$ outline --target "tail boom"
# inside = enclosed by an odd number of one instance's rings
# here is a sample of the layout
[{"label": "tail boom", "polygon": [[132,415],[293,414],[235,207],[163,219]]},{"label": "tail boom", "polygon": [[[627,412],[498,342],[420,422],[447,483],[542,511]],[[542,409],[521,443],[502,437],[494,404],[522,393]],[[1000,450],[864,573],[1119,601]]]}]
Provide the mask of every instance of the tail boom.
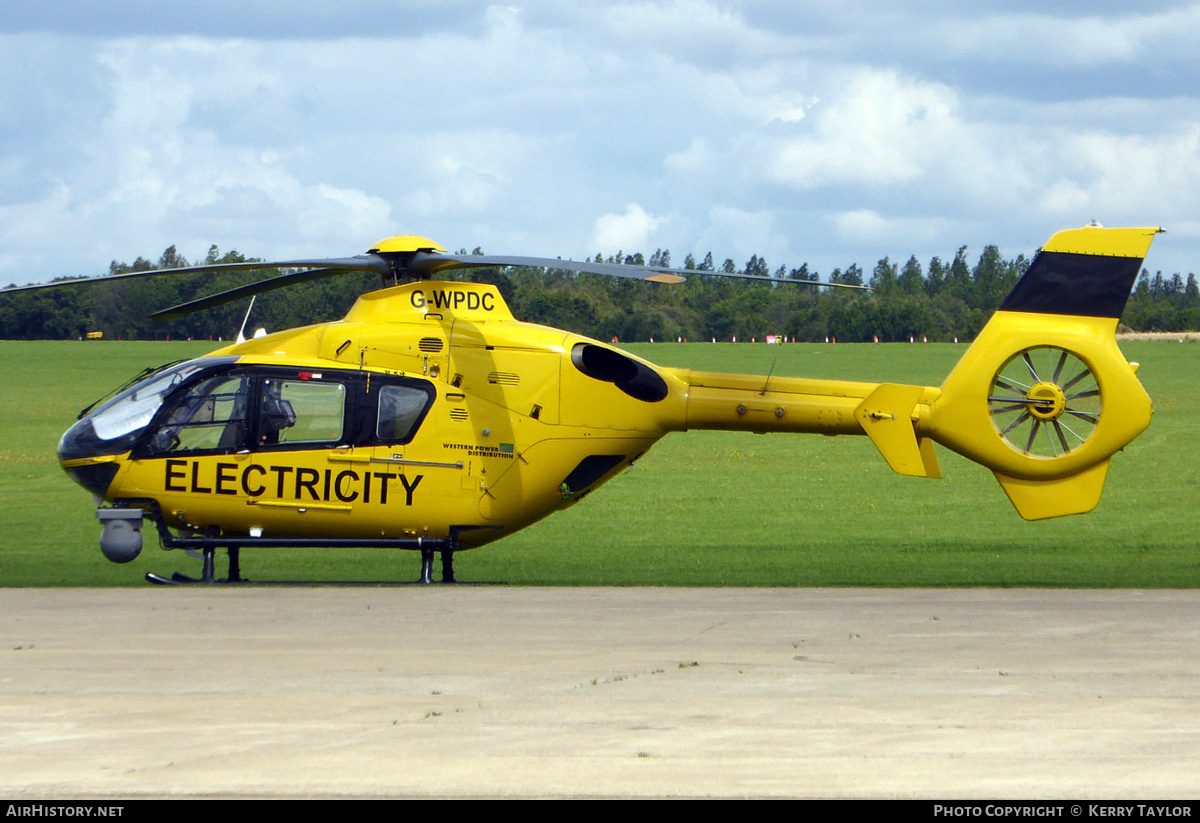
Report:
[{"label": "tail boom", "polygon": [[747,430],[760,433],[777,432],[868,435],[892,468],[900,474],[934,478],[941,476],[932,441],[914,427],[941,393],[936,387],[888,383],[882,384],[784,377],[773,377],[676,370],[674,375],[688,385],[685,429]]}]

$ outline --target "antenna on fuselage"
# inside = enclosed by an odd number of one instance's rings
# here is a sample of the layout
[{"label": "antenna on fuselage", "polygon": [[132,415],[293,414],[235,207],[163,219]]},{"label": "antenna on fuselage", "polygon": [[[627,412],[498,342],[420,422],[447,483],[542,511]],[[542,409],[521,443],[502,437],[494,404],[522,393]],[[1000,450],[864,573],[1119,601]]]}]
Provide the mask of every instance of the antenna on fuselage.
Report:
[{"label": "antenna on fuselage", "polygon": [[778,349],[766,376],[764,381],[764,385],[760,393],[764,397],[769,389],[769,383],[778,359]]},{"label": "antenna on fuselage", "polygon": [[256,296],[252,296],[251,300],[241,326],[237,335],[236,342],[239,344],[245,343],[246,339],[244,335],[244,331],[248,322],[251,311],[252,311]]}]

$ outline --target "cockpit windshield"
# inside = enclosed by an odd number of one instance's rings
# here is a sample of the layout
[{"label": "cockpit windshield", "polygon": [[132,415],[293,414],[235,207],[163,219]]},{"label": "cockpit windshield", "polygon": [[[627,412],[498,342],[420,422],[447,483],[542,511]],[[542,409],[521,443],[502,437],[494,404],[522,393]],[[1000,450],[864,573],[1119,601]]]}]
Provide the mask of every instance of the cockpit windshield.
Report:
[{"label": "cockpit windshield", "polygon": [[135,435],[147,426],[172,390],[201,370],[232,363],[237,359],[232,357],[208,357],[171,365],[153,373],[86,414],[64,435],[59,447],[60,460],[92,455],[118,453],[129,448]]},{"label": "cockpit windshield", "polygon": [[165,396],[172,388],[208,364],[203,361],[188,361],[156,373],[125,391],[89,415],[98,438],[105,440],[111,440],[146,426],[162,403]]}]

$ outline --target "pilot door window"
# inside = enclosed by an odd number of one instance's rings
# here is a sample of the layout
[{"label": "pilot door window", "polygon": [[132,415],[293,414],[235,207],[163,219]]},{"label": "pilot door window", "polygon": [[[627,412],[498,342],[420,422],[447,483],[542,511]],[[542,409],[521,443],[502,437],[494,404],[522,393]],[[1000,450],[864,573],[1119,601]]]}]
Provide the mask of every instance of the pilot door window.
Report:
[{"label": "pilot door window", "polygon": [[192,387],[178,403],[152,438],[149,449],[155,453],[232,450],[243,446],[247,426],[250,389],[248,377],[224,375],[204,380]]},{"label": "pilot door window", "polygon": [[342,438],[346,412],[346,387],[342,383],[299,379],[268,378],[263,381],[263,386],[257,430],[257,444],[263,447],[337,442]]}]

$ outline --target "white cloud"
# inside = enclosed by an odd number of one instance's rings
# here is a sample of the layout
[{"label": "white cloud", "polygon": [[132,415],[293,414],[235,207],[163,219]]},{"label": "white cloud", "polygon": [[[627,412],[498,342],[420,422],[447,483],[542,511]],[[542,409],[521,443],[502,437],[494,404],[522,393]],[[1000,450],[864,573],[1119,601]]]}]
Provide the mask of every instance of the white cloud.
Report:
[{"label": "white cloud", "polygon": [[1089,195],[1085,189],[1073,181],[1061,178],[1048,183],[1042,190],[1036,202],[1037,209],[1050,213],[1066,215],[1075,214],[1089,210]]},{"label": "white cloud", "polygon": [[667,2],[625,2],[589,4],[580,14],[581,22],[600,31],[604,40],[630,41],[643,48],[647,47],[672,53],[678,57],[701,57],[710,61],[725,59],[738,55],[774,56],[792,50],[787,38],[776,35],[771,29],[750,24],[738,8],[738,4],[707,2],[703,0],[667,0]]},{"label": "white cloud", "polygon": [[1176,213],[1200,210],[1200,123],[1194,123],[1179,132],[1162,135],[1120,135],[1092,132],[1064,135],[1058,152],[1084,205],[1105,216],[1100,222],[1118,217],[1128,219],[1138,213],[1149,213],[1165,208]]},{"label": "white cloud", "polygon": [[685,150],[669,153],[664,162],[665,167],[672,172],[683,176],[695,174],[706,174],[712,169],[719,155],[705,138],[697,136],[692,138],[688,146]]},{"label": "white cloud", "polygon": [[937,237],[942,227],[937,220],[910,218],[887,218],[870,209],[860,209],[840,213],[834,219],[835,230],[840,240],[850,247],[858,246],[862,248],[893,248],[897,254],[925,246]]},{"label": "white cloud", "polygon": [[629,252],[646,249],[654,232],[658,227],[660,219],[647,213],[644,208],[634,202],[627,206],[624,214],[607,213],[596,220],[591,239],[591,246],[609,254],[622,250]]},{"label": "white cloud", "polygon": [[733,256],[739,263],[754,254],[773,260],[780,247],[773,235],[774,215],[768,210],[750,211],[724,205],[712,207],[708,213],[709,228],[705,235],[706,246],[715,249],[722,257]]},{"label": "white cloud", "polygon": [[1151,57],[1164,48],[1175,49],[1184,46],[1188,40],[1194,48],[1193,37],[1200,25],[1200,6],[1191,3],[1160,11],[1122,8],[1116,15],[1074,16],[1064,13],[1014,14],[991,14],[976,18],[952,19],[935,22],[931,33],[941,48],[957,57],[988,62],[1032,62],[1040,65],[1094,67],[1109,64],[1128,64],[1140,59]]},{"label": "white cloud", "polygon": [[127,259],[177,243],[196,256],[212,242],[264,249],[263,236],[294,235],[289,251],[341,252],[343,243],[388,234],[390,206],[380,197],[353,187],[316,179],[303,179],[287,149],[258,148],[224,140],[218,125],[196,122],[196,112],[210,100],[247,97],[279,81],[271,70],[258,70],[253,47],[185,38],[168,41],[116,41],[97,53],[96,64],[110,79],[111,102],[103,122],[77,132],[74,149],[85,161],[80,172],[4,205],[5,237],[27,247],[36,235],[30,225],[43,226],[49,235],[86,225],[95,243],[81,246],[102,256],[79,267],[99,267],[106,259]]},{"label": "white cloud", "polygon": [[811,132],[785,141],[778,149],[769,173],[775,180],[804,189],[847,182],[879,186],[916,180],[941,156],[940,148],[961,131],[954,92],[939,84],[919,83],[904,79],[893,71],[860,70],[855,74],[831,102],[813,108]]}]

